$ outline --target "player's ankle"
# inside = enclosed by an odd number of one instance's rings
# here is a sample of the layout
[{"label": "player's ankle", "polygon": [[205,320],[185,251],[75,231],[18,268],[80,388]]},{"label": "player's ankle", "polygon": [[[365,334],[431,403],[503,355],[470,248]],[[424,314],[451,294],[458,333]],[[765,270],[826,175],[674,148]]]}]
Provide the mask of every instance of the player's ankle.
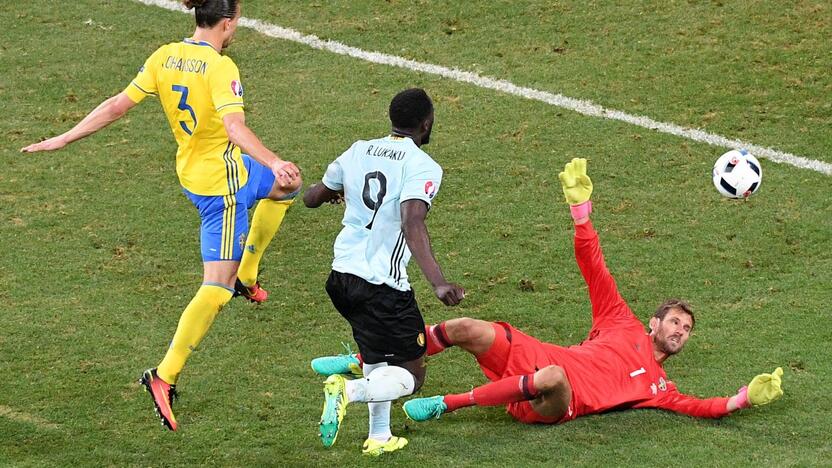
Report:
[{"label": "player's ankle", "polygon": [[443,401],[447,407],[446,412],[451,412],[463,407],[471,406],[475,405],[472,392],[466,392],[468,393],[456,394],[451,394],[443,396]]},{"label": "player's ankle", "polygon": [[241,284],[246,287],[249,288],[253,287],[256,283],[257,282],[256,278],[252,279],[250,278],[246,278],[239,276],[238,277],[238,278]]}]

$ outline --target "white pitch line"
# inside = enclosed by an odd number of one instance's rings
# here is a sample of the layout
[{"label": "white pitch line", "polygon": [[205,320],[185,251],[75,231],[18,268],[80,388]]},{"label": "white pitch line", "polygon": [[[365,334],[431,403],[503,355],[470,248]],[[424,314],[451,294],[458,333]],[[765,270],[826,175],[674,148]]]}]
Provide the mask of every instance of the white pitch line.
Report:
[{"label": "white pitch line", "polygon": [[[621,121],[645,128],[728,149],[745,148],[755,155],[775,162],[787,164],[799,168],[812,170],[827,175],[832,175],[832,164],[800,156],[736,139],[732,139],[698,129],[683,127],[675,124],[660,122],[645,116],[632,115],[622,111],[605,108],[590,101],[577,99],[517,85],[505,80],[501,80],[438,65],[415,61],[388,54],[367,51],[335,41],[323,40],[313,35],[306,35],[300,32],[254,19],[242,17],[239,24],[271,37],[300,43],[313,48],[360,59],[369,62],[392,66],[444,77],[454,80],[528,99],[542,102],[589,116]],[[181,3],[170,0],[134,0],[145,5],[155,6],[174,11],[190,13]]]}]

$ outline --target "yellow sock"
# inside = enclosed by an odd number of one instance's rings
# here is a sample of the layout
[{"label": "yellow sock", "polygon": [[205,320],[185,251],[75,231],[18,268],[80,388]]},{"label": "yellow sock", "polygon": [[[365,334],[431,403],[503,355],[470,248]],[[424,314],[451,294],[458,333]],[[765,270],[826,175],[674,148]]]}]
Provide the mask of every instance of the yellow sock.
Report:
[{"label": "yellow sock", "polygon": [[157,368],[157,373],[166,383],[175,384],[182,369],[191,353],[203,339],[217,314],[232,297],[233,292],[223,286],[203,284],[182,314],[171,344],[164,358]]},{"label": "yellow sock", "polygon": [[278,201],[263,199],[258,204],[255,210],[242,258],[238,270],[238,278],[245,286],[252,286],[256,282],[260,261],[264,252],[276,234],[284,218],[285,214],[293,200]]}]

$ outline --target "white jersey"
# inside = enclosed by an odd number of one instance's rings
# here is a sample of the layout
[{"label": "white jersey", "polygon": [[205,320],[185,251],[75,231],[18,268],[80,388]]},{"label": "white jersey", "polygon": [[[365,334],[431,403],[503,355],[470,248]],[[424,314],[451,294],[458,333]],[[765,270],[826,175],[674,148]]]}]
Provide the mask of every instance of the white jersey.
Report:
[{"label": "white jersey", "polygon": [[397,290],[406,291],[410,290],[406,268],[411,255],[401,229],[401,203],[407,200],[422,200],[430,206],[440,186],[443,173],[441,167],[407,137],[390,136],[369,141],[357,141],[345,152],[329,165],[321,182],[331,190],[344,192],[346,207],[342,223],[344,227],[337,237],[334,246],[333,270],[358,276],[373,284],[385,284]]}]

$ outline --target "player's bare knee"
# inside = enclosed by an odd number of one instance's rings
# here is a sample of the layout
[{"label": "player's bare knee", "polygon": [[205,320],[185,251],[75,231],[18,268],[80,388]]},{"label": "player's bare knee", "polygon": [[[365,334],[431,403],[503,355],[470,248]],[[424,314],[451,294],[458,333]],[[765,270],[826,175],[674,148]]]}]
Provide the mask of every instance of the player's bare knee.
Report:
[{"label": "player's bare knee", "polygon": [[482,337],[484,331],[487,331],[486,328],[491,326],[486,322],[466,317],[446,321],[444,330],[452,344],[459,345],[463,345],[475,342],[478,338]]},{"label": "player's bare knee", "polygon": [[467,337],[467,323],[472,319],[465,317],[444,321],[444,330],[447,337],[454,343],[461,343],[465,341]]},{"label": "player's bare knee", "polygon": [[276,180],[268,196],[269,199],[276,201],[286,201],[293,200],[300,192],[303,184],[301,176],[299,176],[285,186],[280,187]]},{"label": "player's bare knee", "polygon": [[550,365],[537,371],[534,376],[534,384],[537,390],[542,393],[547,393],[565,389],[569,385],[565,371],[562,367],[555,365]]}]

